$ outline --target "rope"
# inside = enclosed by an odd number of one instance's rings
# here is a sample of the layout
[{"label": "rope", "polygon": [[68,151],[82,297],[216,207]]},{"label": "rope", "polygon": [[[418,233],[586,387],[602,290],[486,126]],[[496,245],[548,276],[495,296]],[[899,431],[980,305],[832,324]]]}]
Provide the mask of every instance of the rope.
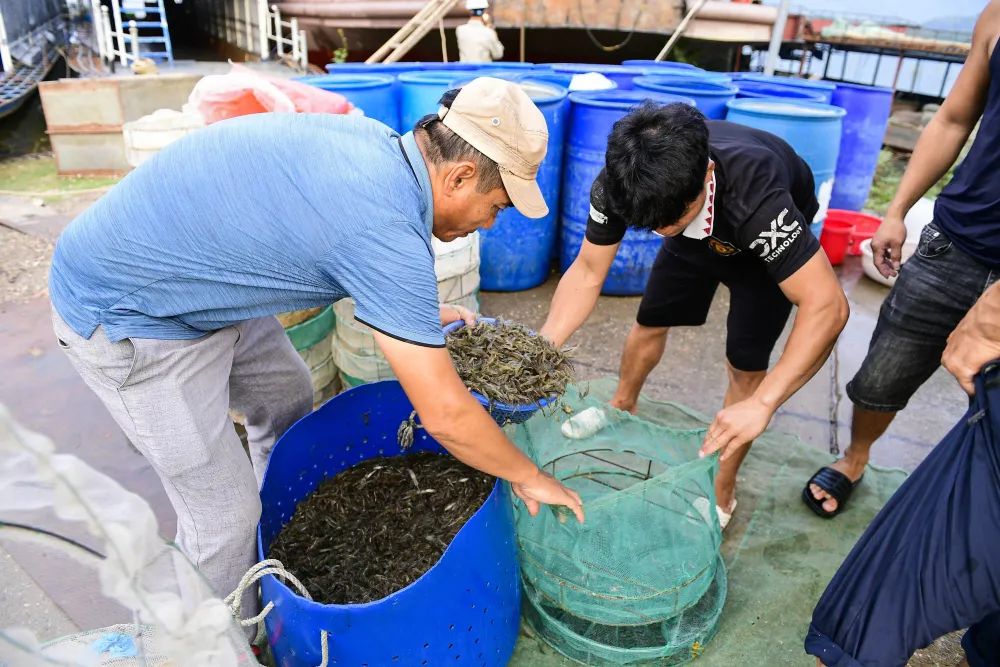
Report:
[{"label": "rope", "polygon": [[[607,46],[601,43],[593,34],[591,29],[586,23],[584,18],[582,0],[578,0],[577,3],[584,29],[588,37],[592,43],[606,53],[611,53],[619,50],[628,44],[634,36],[638,23],[642,16],[648,0],[644,0],[638,9],[632,26],[624,40],[615,45]],[[619,4],[618,15],[618,22],[620,22],[621,14],[625,0],[621,0]]]},{"label": "rope", "polygon": [[[258,615],[248,619],[242,619],[242,604],[245,593],[263,577],[269,575],[278,576],[296,588],[300,595],[311,601],[313,599],[304,586],[296,577],[286,570],[281,562],[275,559],[266,559],[252,566],[241,579],[236,589],[225,598],[224,602],[243,628],[255,624],[259,625],[255,642],[260,642],[265,635],[264,619],[273,608],[275,603],[269,602]],[[319,667],[328,667],[329,661],[328,632],[321,629],[321,662]]]}]

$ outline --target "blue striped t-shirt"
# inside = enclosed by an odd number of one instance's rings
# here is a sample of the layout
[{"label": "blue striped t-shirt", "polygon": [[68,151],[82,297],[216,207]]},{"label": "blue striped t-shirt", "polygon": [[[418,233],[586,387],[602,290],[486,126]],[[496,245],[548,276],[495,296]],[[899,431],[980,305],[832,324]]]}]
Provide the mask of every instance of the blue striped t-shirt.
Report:
[{"label": "blue striped t-shirt", "polygon": [[100,324],[112,342],[127,338],[187,339],[256,317],[329,304],[350,295],[356,301],[356,318],[391,336],[424,345],[443,346],[431,236],[433,204],[429,174],[412,134],[401,137],[380,123],[366,118],[334,115],[260,114],[219,122],[171,144],[127,176],[105,196],[71,223],[57,242],[50,277],[50,294],[56,310],[75,332],[88,339]]}]

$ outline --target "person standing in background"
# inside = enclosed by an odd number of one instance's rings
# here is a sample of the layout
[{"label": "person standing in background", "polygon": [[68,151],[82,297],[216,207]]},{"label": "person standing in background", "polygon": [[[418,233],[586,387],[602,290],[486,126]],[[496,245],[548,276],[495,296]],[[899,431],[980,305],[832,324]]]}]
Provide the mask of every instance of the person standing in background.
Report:
[{"label": "person standing in background", "polygon": [[487,0],[467,0],[466,7],[470,14],[468,22],[455,28],[461,62],[476,63],[489,63],[503,58],[504,48],[498,37],[495,29],[490,24],[488,12],[489,5]]},{"label": "person standing in background", "polygon": [[[854,405],[850,443],[843,458],[817,472],[803,488],[802,499],[817,514],[828,519],[843,511],[854,488],[860,483],[875,440],[882,436],[919,387],[937,370],[950,335],[976,301],[1000,275],[1000,55],[995,47],[1000,37],[1000,1],[995,0],[986,7],[975,25],[970,52],[951,92],[922,133],[897,192],[871,244],[876,268],[886,277],[899,276],[882,305],[866,358],[854,378],[847,384],[846,393]],[[910,209],[954,164],[981,118],[981,126],[971,149],[935,203],[933,221],[922,232],[915,253],[901,269],[902,249],[908,233],[903,219]]]}]

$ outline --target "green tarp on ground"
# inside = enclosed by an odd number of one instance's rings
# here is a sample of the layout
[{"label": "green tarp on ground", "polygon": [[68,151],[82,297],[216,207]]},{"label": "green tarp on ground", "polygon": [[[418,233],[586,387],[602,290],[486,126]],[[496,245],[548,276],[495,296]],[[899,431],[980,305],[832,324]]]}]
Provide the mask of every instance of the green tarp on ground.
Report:
[{"label": "green tarp on ground", "polygon": [[[849,509],[832,521],[819,518],[806,507],[800,497],[805,482],[816,470],[834,460],[831,455],[801,442],[796,436],[768,432],[756,441],[739,474],[737,496],[739,505],[732,522],[726,531],[722,551],[728,573],[728,596],[716,637],[692,664],[708,666],[803,667],[815,665],[815,660],[804,653],[803,641],[814,606],[842,561],[877,513],[907,476],[904,471],[870,468],[851,500]],[[641,398],[638,416],[654,423],[680,429],[706,428],[710,420],[681,406]],[[577,664],[565,658],[539,640],[525,627],[510,666],[515,667],[566,667]],[[607,379],[591,382],[591,396],[606,401],[613,395],[616,381]]]}]

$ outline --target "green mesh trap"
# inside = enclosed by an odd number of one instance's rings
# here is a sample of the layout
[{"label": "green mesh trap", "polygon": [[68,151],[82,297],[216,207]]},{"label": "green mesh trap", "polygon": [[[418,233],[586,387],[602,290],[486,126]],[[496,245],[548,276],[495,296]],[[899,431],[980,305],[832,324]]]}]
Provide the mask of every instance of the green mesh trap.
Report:
[{"label": "green mesh trap", "polygon": [[[705,430],[678,430],[655,425],[610,408],[594,399],[582,398],[572,386],[564,399],[565,409],[547,417],[539,416],[516,428],[515,442],[542,468],[582,495],[587,519],[583,525],[557,511],[544,511],[533,517],[519,504],[516,517],[528,622],[544,640],[568,657],[590,665],[681,665],[696,657],[714,634],[726,595],[725,571],[719,553],[721,534],[715,509],[714,481],[718,457],[697,458]],[[607,426],[586,437],[569,438],[562,432],[564,423],[591,407],[605,410]]]}]

